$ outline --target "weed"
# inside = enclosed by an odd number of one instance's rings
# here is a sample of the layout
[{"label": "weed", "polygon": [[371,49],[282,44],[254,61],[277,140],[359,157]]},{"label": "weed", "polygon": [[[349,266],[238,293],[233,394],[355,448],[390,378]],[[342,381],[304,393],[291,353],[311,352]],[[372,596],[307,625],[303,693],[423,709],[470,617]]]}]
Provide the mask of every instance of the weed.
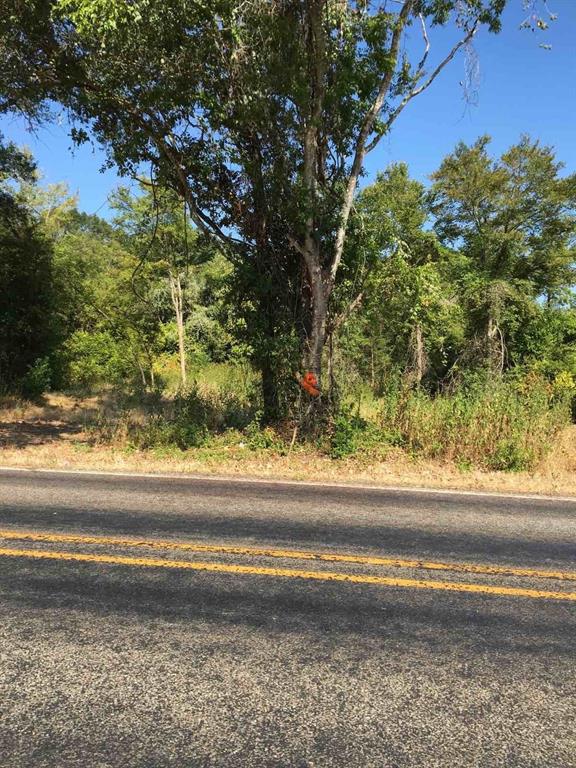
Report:
[{"label": "weed", "polygon": [[455,392],[433,396],[421,391],[394,392],[384,401],[382,409],[382,425],[402,436],[403,443],[413,455],[455,461],[458,466],[515,471],[533,468],[547,453],[555,436],[570,420],[569,393],[560,395],[557,388],[539,376],[531,375],[493,381],[474,380]]}]

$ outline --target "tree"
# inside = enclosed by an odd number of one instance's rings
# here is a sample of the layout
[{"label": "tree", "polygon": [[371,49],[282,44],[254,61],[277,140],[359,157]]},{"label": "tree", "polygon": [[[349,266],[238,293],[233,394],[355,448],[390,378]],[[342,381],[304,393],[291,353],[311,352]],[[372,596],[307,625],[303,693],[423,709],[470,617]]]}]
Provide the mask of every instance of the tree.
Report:
[{"label": "tree", "polygon": [[484,359],[493,371],[501,372],[506,363],[506,335],[512,333],[521,305],[543,298],[550,302],[566,298],[566,290],[574,284],[576,253],[576,175],[561,177],[562,164],[556,161],[553,149],[524,137],[497,160],[492,160],[488,154],[489,137],[484,136],[470,147],[462,143],[446,158],[433,176],[432,211],[436,219],[434,227],[442,242],[459,249],[465,258],[458,280],[471,323],[470,335],[479,341]]},{"label": "tree", "polygon": [[460,312],[449,277],[450,252],[443,248],[429,225],[430,210],[425,186],[409,177],[407,165],[401,163],[392,165],[358,195],[356,206],[358,214],[356,226],[351,235],[349,262],[365,279],[359,279],[362,302],[352,332],[347,333],[347,343],[357,348],[354,356],[375,389],[379,390],[392,369],[403,371],[406,382],[419,387],[428,371],[432,382],[436,382],[450,360],[460,321]]},{"label": "tree", "polygon": [[0,385],[7,387],[25,387],[27,375],[48,356],[55,341],[54,327],[51,321],[53,302],[52,250],[33,213],[18,197],[18,187],[23,183],[32,184],[36,177],[35,165],[31,157],[11,143],[4,143],[0,134]]},{"label": "tree", "polygon": [[58,217],[50,216],[49,227],[53,237],[55,291],[57,298],[54,309],[54,320],[58,325],[62,343],[55,357],[60,386],[75,385],[89,386],[103,382],[117,385],[140,380],[142,387],[155,386],[154,359],[158,350],[159,320],[155,312],[136,298],[143,286],[137,271],[138,261],[111,225],[97,216],[85,214],[73,209]]},{"label": "tree", "polygon": [[[153,188],[136,197],[125,187],[119,189],[111,200],[112,208],[117,211],[115,222],[125,236],[127,246],[135,255],[139,262],[138,270],[149,269],[167,280],[177,330],[181,385],[185,388],[187,381],[186,314],[188,310],[185,291],[191,268],[197,267],[212,258],[214,252],[206,242],[202,243],[197,230],[191,226],[186,207],[170,190]],[[136,295],[143,303],[148,300],[136,291]]]},{"label": "tree", "polygon": [[[134,173],[142,163],[151,163],[157,180],[185,198],[195,225],[216,237],[234,261],[252,265],[251,275],[267,275],[288,290],[297,285],[300,293],[297,334],[301,340],[304,365],[321,380],[322,353],[327,333],[330,301],[345,252],[354,199],[367,152],[372,151],[410,101],[428,88],[460,49],[468,45],[481,26],[497,32],[505,0],[403,0],[391,7],[370,2],[328,2],[324,0],[253,0],[247,3],[223,0],[209,6],[187,0],[121,2],[117,0],[55,0],[22,4],[12,0],[0,30],[0,45],[6,57],[3,106],[35,114],[50,98],[65,104],[78,122],[72,134],[79,142],[88,138],[86,126],[110,149],[110,158],[126,173]],[[451,25],[460,36],[431,66],[431,29]],[[403,40],[414,25],[422,31],[422,53],[409,62]],[[273,303],[255,291],[256,301],[271,312],[271,333],[275,327]]]}]

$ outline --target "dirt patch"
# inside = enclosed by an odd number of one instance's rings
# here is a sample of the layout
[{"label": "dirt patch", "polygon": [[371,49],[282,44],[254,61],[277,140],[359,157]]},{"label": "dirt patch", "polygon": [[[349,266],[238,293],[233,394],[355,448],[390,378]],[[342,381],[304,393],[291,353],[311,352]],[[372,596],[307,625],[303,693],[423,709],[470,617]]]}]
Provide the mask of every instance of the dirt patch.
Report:
[{"label": "dirt patch", "polygon": [[80,439],[84,434],[81,426],[63,422],[45,422],[41,421],[33,422],[20,421],[12,422],[0,422],[0,448],[8,447],[19,448],[42,445],[57,442],[61,440]]}]

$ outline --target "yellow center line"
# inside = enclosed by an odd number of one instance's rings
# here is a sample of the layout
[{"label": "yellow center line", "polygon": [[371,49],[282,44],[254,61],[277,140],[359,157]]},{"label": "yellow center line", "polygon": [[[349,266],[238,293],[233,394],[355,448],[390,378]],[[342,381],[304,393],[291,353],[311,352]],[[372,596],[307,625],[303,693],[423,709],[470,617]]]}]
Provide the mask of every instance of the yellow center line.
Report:
[{"label": "yellow center line", "polygon": [[187,561],[64,552],[18,549],[0,549],[0,557],[11,557],[130,566],[217,572],[221,573],[268,576],[332,582],[344,582],[385,586],[508,596],[569,601],[576,602],[576,593],[542,591],[542,590],[460,583],[386,577],[302,570]]},{"label": "yellow center line", "polygon": [[387,558],[346,554],[241,546],[220,544],[212,545],[193,542],[170,541],[149,539],[138,539],[104,536],[92,536],[68,534],[43,533],[0,529],[0,538],[11,540],[22,540],[49,543],[71,543],[97,545],[108,545],[126,547],[145,547],[158,549],[258,557],[266,557],[368,565],[468,573],[554,579],[576,581],[576,572],[465,563],[450,563],[411,559]]}]

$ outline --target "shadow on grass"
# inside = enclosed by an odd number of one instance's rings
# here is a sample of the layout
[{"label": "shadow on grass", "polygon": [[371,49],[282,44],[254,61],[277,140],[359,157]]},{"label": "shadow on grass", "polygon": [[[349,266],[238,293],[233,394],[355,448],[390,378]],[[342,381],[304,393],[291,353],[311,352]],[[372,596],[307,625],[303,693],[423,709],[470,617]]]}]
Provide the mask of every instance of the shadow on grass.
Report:
[{"label": "shadow on grass", "polygon": [[[34,400],[24,400],[15,396],[3,396],[0,400],[0,448],[11,449],[20,449],[32,446],[41,446],[66,440],[85,443],[93,441],[83,434],[87,428],[104,420],[113,423],[119,419],[127,407],[135,407],[137,401],[113,390],[95,393],[81,391],[69,393],[52,393],[41,396]],[[141,407],[145,408],[149,407],[148,403],[138,402]]]},{"label": "shadow on grass", "polygon": [[44,445],[79,435],[83,430],[82,425],[68,424],[15,422],[0,422],[0,448],[22,449],[31,446]]}]

